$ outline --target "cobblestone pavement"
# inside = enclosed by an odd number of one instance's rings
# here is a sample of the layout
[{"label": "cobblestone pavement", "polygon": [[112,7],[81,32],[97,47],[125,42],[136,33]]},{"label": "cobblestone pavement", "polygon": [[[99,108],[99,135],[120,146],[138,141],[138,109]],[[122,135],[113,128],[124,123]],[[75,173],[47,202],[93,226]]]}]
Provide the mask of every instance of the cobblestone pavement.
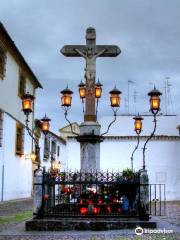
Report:
[{"label": "cobblestone pavement", "polygon": [[[140,240],[180,240],[180,202],[169,202],[166,206],[166,210],[167,216],[158,217],[154,217],[153,221],[154,220],[158,222],[157,230],[162,229],[173,230],[173,234],[144,234],[140,236],[135,235],[134,230],[127,230],[101,231],[97,232],[93,231],[77,231],[55,232],[26,232],[24,226],[24,222],[13,224],[8,224],[2,229],[0,229],[0,240],[133,240],[131,239]],[[22,211],[32,210],[32,199],[26,199],[22,201],[12,201],[4,203],[0,203],[0,216],[4,215],[5,216],[18,213]]]}]

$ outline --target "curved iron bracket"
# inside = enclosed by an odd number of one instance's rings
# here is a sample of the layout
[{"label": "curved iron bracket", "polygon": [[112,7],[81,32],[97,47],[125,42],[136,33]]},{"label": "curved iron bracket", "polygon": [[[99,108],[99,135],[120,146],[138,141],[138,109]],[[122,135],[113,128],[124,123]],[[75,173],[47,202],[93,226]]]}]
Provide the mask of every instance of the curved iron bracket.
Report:
[{"label": "curved iron bracket", "polygon": [[74,135],[79,136],[79,134],[77,134],[77,133],[73,131],[72,124],[67,117],[68,111],[68,109],[65,109],[65,113],[64,113],[66,121],[69,123],[71,130],[71,131]]},{"label": "curved iron bracket", "polygon": [[147,143],[151,140],[155,133],[157,125],[157,121],[156,117],[157,113],[155,114],[154,115],[154,127],[153,131],[149,137],[146,141],[143,147],[143,168],[145,171],[145,155],[146,147]]},{"label": "curved iron bracket", "polygon": [[102,133],[101,136],[103,136],[108,133],[110,128],[115,121],[116,121],[117,113],[117,112],[119,108],[118,107],[115,111],[112,107],[112,109],[114,113],[114,118],[112,122],[109,123],[111,124],[109,124],[107,129],[106,132]]},{"label": "curved iron bracket", "polygon": [[133,159],[135,151],[138,149],[140,140],[139,135],[138,133],[137,136],[137,141],[138,139],[137,144],[135,147],[135,148],[132,153],[131,158],[131,169],[133,172]]}]

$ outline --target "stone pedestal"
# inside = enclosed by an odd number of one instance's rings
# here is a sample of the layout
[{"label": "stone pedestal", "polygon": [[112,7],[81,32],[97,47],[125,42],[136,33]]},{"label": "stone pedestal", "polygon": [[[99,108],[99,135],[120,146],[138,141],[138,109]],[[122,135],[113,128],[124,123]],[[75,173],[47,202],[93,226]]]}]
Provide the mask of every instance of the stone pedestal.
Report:
[{"label": "stone pedestal", "polygon": [[140,206],[139,210],[140,214],[140,219],[143,220],[149,220],[149,180],[147,172],[147,170],[140,170]]},{"label": "stone pedestal", "polygon": [[96,122],[85,122],[80,125],[80,136],[76,138],[78,139],[76,140],[80,142],[80,146],[81,152],[80,150],[81,167],[81,171],[91,172],[92,171],[93,172],[97,170],[98,172],[100,169],[100,142],[102,141],[102,137],[100,135],[100,128],[101,126]]}]

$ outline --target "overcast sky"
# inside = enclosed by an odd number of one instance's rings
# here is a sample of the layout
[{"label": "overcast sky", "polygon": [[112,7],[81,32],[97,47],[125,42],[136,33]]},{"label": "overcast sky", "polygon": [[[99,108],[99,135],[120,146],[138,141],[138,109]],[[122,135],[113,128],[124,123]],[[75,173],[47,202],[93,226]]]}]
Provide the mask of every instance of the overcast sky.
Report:
[{"label": "overcast sky", "polygon": [[[134,113],[135,109],[134,98],[134,91],[137,91],[136,104],[137,111],[141,113],[148,112],[149,108],[147,93],[155,84],[158,89],[164,93],[165,78],[170,77],[169,81],[171,86],[169,86],[170,91],[167,97],[168,107],[168,113],[180,113],[180,97],[179,93],[180,83],[180,29],[179,25],[180,15],[180,0],[153,0],[149,1],[143,0],[93,0],[89,1],[85,0],[43,0],[39,1],[35,0],[28,1],[20,0],[0,0],[0,19],[4,25],[19,49],[43,86],[43,90],[38,90],[37,99],[36,116],[40,118],[46,113],[52,120],[51,124],[53,130],[57,132],[58,129],[66,124],[60,104],[60,90],[64,89],[68,83],[69,87],[74,91],[72,108],[69,113],[69,117],[72,122],[83,122],[81,103],[78,96],[78,90],[77,86],[84,75],[84,69],[85,63],[83,59],[79,58],[67,58],[60,54],[60,49],[66,44],[85,44],[85,32],[87,27],[91,26],[96,28],[97,40],[97,44],[117,44],[123,52],[117,58],[99,58],[97,61],[97,76],[103,84],[103,96],[99,105],[99,116],[108,115],[112,114],[109,105],[109,91],[116,85],[122,92],[122,104],[119,113],[127,113],[126,103],[128,92],[128,79],[135,83],[130,85],[130,112]],[[162,112],[165,112],[165,93],[162,98]]]}]

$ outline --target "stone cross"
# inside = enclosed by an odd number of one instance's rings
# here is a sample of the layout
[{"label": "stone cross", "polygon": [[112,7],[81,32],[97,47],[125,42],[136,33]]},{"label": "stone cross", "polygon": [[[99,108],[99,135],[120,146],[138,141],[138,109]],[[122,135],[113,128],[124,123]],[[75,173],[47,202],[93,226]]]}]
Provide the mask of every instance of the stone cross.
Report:
[{"label": "stone cross", "polygon": [[86,85],[86,93],[85,110],[84,121],[87,122],[96,122],[95,100],[95,91],[96,69],[96,58],[99,57],[115,57],[119,55],[121,51],[118,46],[112,45],[96,45],[96,32],[94,28],[88,28],[86,31],[86,45],[66,45],[61,49],[61,53],[65,56],[70,57],[82,57],[85,59],[86,63],[85,73]]}]

